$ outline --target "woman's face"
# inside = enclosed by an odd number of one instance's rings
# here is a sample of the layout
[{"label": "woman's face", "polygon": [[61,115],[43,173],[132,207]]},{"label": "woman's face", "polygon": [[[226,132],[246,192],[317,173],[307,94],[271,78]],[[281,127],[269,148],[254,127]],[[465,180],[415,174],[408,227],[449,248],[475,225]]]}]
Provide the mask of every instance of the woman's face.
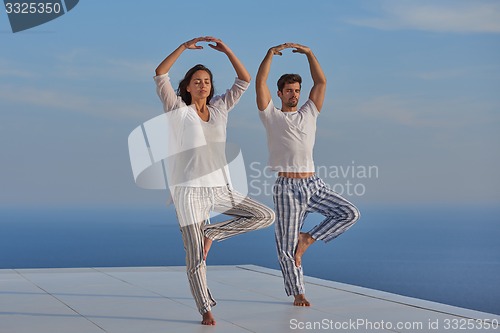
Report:
[{"label": "woman's face", "polygon": [[211,82],[209,73],[204,70],[198,70],[192,76],[189,84],[186,89],[191,95],[192,101],[193,103],[198,100],[205,100],[210,95],[212,83]]}]

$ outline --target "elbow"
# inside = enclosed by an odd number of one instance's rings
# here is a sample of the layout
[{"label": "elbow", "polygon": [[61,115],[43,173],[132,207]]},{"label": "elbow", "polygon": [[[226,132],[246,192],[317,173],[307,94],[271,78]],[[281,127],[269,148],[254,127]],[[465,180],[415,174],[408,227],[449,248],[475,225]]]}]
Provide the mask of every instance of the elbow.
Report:
[{"label": "elbow", "polygon": [[325,90],[326,90],[327,83],[326,79],[322,80],[316,80],[318,81],[314,82],[314,86],[316,89]]},{"label": "elbow", "polygon": [[250,74],[246,73],[248,74],[239,75],[238,77],[239,79],[248,83],[250,83],[252,78],[251,78]]},{"label": "elbow", "polygon": [[164,70],[166,69],[163,69],[161,65],[159,66],[155,69],[155,72],[156,76],[165,74],[168,72]]}]

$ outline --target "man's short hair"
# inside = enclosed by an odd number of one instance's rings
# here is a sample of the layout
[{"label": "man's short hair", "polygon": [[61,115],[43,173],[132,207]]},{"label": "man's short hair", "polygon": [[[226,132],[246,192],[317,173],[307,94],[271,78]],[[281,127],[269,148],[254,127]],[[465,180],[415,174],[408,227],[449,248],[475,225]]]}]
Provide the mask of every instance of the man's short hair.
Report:
[{"label": "man's short hair", "polygon": [[301,76],[297,74],[283,74],[279,79],[277,83],[278,89],[278,90],[282,92],[285,85],[286,84],[292,84],[298,82],[301,87],[302,80]]}]

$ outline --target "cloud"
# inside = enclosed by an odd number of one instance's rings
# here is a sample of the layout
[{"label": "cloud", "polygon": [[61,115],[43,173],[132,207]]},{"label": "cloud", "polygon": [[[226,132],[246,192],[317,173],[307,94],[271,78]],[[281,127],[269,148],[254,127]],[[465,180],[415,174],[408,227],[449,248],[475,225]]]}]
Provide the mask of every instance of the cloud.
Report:
[{"label": "cloud", "polygon": [[466,33],[500,33],[500,3],[496,2],[482,1],[461,1],[429,2],[423,1],[415,2],[390,0],[383,3],[381,8],[382,12],[379,17],[351,19],[347,21],[352,24],[385,30],[397,30],[406,29],[439,32]]},{"label": "cloud", "polygon": [[500,70],[500,66],[494,65],[477,65],[479,66],[474,66],[455,68],[450,68],[404,73],[404,75],[412,78],[416,78],[429,81],[436,80],[459,79],[467,78],[466,79],[478,78],[484,79],[490,76],[497,78]]},{"label": "cloud", "polygon": [[413,75],[417,78],[425,80],[435,80],[452,79],[464,77],[469,76],[470,72],[469,70],[462,68],[456,69],[449,69],[430,71],[425,71],[416,73]]},{"label": "cloud", "polygon": [[[120,118],[137,119],[143,119],[145,114],[148,114],[147,107],[139,104],[135,105],[125,100],[117,100],[112,98],[104,99],[94,96],[81,95],[66,91],[28,86],[18,86],[5,84],[0,86],[0,99],[2,102],[2,109],[8,108],[8,104],[12,104],[11,108],[17,105],[26,105],[44,109],[48,109],[56,111],[62,110],[75,112],[92,116],[117,119],[116,117]],[[158,113],[158,110],[149,110],[149,114],[153,114]]]},{"label": "cloud", "polygon": [[361,103],[353,104],[353,113],[362,114],[368,119],[374,119],[393,124],[415,128],[434,128],[444,130],[464,129],[473,126],[496,123],[500,123],[500,116],[496,113],[497,107],[496,103],[483,102],[481,103],[474,99],[462,98],[458,98],[454,100],[434,100],[421,96],[412,96],[385,95],[372,98]]},{"label": "cloud", "polygon": [[[0,109],[16,108],[20,106],[28,106],[38,110],[43,109],[57,111],[74,112],[104,118],[117,117],[121,118],[142,120],[146,114],[156,114],[161,112],[161,107],[154,108],[148,102],[144,103],[144,95],[130,87],[130,82],[141,84],[146,81],[152,86],[155,65],[126,58],[108,57],[89,50],[73,49],[56,56],[44,59],[46,66],[34,66],[30,64],[24,65],[17,61],[0,59]],[[113,87],[104,95],[102,90],[103,86]]]},{"label": "cloud", "polygon": [[151,81],[154,74],[154,70],[157,65],[151,62],[135,61],[131,59],[119,58],[101,55],[94,51],[79,49],[73,49],[57,57],[58,62],[55,68],[57,76],[74,79],[79,79],[112,78],[130,81]]},{"label": "cloud", "polygon": [[379,96],[358,105],[358,111],[370,117],[375,117],[375,118],[397,123],[401,125],[414,126],[418,127],[421,126],[429,126],[434,124],[418,115],[419,113],[412,104],[405,100],[395,96],[386,96]]},{"label": "cloud", "polygon": [[5,60],[1,59],[0,60],[0,76],[3,77],[11,77],[24,79],[31,78],[35,76],[33,72],[27,70],[15,68],[15,66],[11,63]]}]

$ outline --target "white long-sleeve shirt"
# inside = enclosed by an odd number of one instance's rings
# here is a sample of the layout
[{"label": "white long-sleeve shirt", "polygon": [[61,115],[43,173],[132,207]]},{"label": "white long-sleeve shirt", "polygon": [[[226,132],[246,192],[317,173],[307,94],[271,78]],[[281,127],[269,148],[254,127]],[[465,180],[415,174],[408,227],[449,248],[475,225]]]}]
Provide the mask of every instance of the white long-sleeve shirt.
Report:
[{"label": "white long-sleeve shirt", "polygon": [[205,187],[226,186],[230,182],[225,152],[227,117],[229,112],[237,103],[250,84],[236,77],[234,84],[224,94],[213,97],[207,106],[210,116],[207,122],[203,121],[198,115],[194,105],[188,105],[175,93],[167,73],[153,77],[157,87],[157,93],[163,104],[164,110],[168,116],[168,126],[172,132],[168,150],[170,156],[167,161],[167,176],[170,188],[177,186]]}]

